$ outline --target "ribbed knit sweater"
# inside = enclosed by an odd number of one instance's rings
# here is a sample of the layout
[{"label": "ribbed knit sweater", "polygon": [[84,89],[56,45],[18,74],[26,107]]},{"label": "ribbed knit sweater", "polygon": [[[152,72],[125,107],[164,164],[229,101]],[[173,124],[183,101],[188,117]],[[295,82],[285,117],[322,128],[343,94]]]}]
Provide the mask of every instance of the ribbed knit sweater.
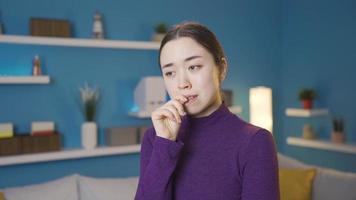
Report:
[{"label": "ribbed knit sweater", "polygon": [[219,108],[207,117],[195,118],[184,115],[176,142],[157,136],[153,127],[147,130],[144,136],[141,148],[140,177],[135,200],[260,200],[279,200],[278,166],[275,145],[272,135],[266,130],[249,124],[230,112],[223,103]]}]

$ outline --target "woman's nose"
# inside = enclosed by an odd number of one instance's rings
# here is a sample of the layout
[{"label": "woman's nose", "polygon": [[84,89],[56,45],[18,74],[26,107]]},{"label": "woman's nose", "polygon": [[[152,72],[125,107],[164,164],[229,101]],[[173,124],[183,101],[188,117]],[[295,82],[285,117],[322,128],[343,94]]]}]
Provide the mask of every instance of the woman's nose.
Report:
[{"label": "woman's nose", "polygon": [[191,84],[188,77],[187,76],[182,74],[182,75],[179,76],[178,84],[178,88],[181,89],[187,89],[191,88]]}]

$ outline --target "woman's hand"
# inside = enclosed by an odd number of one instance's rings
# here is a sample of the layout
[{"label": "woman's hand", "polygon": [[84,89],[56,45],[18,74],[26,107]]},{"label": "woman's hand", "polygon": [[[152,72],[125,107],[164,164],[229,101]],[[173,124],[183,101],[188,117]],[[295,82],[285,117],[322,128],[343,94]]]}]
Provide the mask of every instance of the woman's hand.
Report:
[{"label": "woman's hand", "polygon": [[181,125],[181,116],[183,116],[186,114],[184,110],[183,104],[189,100],[184,96],[180,95],[169,101],[167,103],[153,111],[151,117],[153,124],[155,130],[157,135],[158,136],[174,141],[176,141],[179,129]]}]

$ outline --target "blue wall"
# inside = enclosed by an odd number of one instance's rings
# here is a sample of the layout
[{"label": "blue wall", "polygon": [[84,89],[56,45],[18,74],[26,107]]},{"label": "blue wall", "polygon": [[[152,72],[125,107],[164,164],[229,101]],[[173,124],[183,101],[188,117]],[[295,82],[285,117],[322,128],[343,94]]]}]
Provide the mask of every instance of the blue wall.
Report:
[{"label": "blue wall", "polygon": [[[287,107],[300,107],[300,103],[297,99],[297,94],[300,88],[305,87],[310,87],[315,88],[318,94],[318,98],[316,101],[316,107],[324,107],[329,108],[331,115],[327,117],[308,119],[288,118],[284,116],[283,111],[278,116],[282,123],[282,132],[284,140],[288,136],[301,136],[303,124],[310,123],[314,125],[320,138],[329,140],[332,129],[331,122],[331,117],[336,116],[342,116],[345,121],[347,142],[356,143],[356,108],[355,103],[356,95],[354,88],[356,81],[354,77],[356,73],[356,1],[352,0],[343,0],[339,1],[333,0],[318,0],[314,1],[302,0],[290,0],[283,3],[282,55],[281,56],[283,60],[281,68],[281,73],[278,82],[283,83],[281,87],[282,97],[279,101],[279,105],[284,109]],[[356,158],[355,154],[348,154],[316,150],[285,145],[283,151],[288,154],[310,163],[348,171],[356,172]]]},{"label": "blue wall", "polygon": [[[158,22],[163,21],[173,25],[184,20],[195,20],[207,25],[217,34],[223,45],[229,61],[229,72],[223,87],[234,90],[234,103],[243,106],[242,118],[248,119],[248,88],[262,84],[274,88],[275,101],[281,96],[277,80],[281,64],[281,2],[277,0],[272,1],[254,0],[250,1],[234,0],[194,2],[186,0],[169,2],[165,1],[104,1],[84,0],[72,1],[68,0],[56,1],[35,0],[30,2],[15,0],[0,0],[1,19],[4,23],[7,35],[28,35],[29,17],[67,18],[72,22],[75,37],[90,38],[93,12],[99,10],[104,16],[106,35],[108,39],[149,40],[153,31],[152,27]],[[63,134],[64,148],[80,148],[80,126],[83,121],[78,104],[78,87],[86,81],[101,88],[102,98],[98,119],[100,130],[100,144],[104,143],[104,129],[113,126],[149,125],[151,120],[142,120],[129,117],[127,113],[133,105],[132,91],[142,76],[160,75],[157,63],[157,52],[148,50],[115,50],[109,49],[54,47],[27,45],[0,44],[0,74],[30,74],[31,60],[35,54],[40,54],[45,73],[50,75],[53,81],[48,85],[0,85],[0,122],[11,122],[15,124],[17,132],[29,132],[31,121],[50,120],[55,122],[59,131]],[[73,173],[78,173],[100,177],[121,177],[139,175],[139,154],[132,154],[123,156],[114,156],[66,161],[0,167],[0,187],[20,185],[45,181]],[[282,144],[278,132],[278,123],[275,133],[279,148]],[[276,102],[275,113],[280,109]]]}]

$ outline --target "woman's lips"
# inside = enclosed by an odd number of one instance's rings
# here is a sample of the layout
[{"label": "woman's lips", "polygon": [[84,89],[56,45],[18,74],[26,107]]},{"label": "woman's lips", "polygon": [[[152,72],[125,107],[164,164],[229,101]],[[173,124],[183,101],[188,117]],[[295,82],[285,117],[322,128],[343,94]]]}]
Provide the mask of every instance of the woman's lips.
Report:
[{"label": "woman's lips", "polygon": [[195,102],[198,96],[199,95],[187,95],[189,96],[184,96],[189,100],[185,102],[184,105],[189,105]]}]

